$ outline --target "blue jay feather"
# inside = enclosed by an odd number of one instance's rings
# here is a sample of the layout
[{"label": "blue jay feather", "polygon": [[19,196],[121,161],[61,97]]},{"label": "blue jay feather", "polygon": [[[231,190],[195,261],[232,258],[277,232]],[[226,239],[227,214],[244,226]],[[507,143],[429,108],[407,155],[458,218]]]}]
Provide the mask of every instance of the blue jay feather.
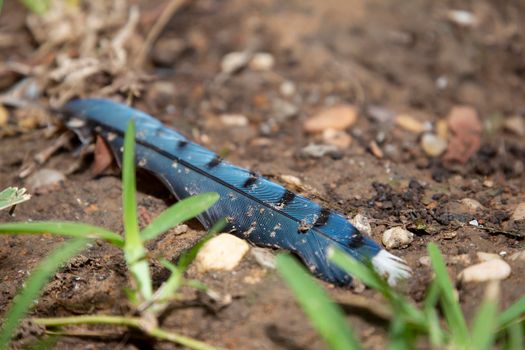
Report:
[{"label": "blue jay feather", "polygon": [[379,272],[389,275],[389,282],[408,276],[409,270],[402,260],[386,252],[370,238],[362,234],[341,214],[326,208],[252,172],[229,163],[211,151],[191,141],[176,131],[166,127],[158,120],[142,112],[122,104],[104,99],[77,99],[66,104],[63,109],[67,125],[85,140],[94,132],[104,138],[120,163],[124,133],[131,118],[136,122],[136,161],[138,166],[151,172],[160,179],[176,198],[181,199],[203,192],[217,192],[220,196],[219,202],[197,218],[207,229],[221,218],[226,217],[229,231],[256,245],[285,249],[297,254],[314,274],[331,283],[342,285],[350,283],[351,277],[328,260],[329,248],[335,246],[361,261],[371,261]]}]

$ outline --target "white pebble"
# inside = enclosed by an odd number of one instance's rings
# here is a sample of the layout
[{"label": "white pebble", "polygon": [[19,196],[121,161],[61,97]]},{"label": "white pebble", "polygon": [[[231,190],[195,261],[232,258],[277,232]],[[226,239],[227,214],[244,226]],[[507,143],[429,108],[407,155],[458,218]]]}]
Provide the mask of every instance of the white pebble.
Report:
[{"label": "white pebble", "polygon": [[414,234],[411,232],[406,230],[401,227],[395,227],[390,229],[389,229],[384,232],[382,238],[383,243],[387,249],[398,248],[403,247],[408,245],[412,242],[414,238]]},{"label": "white pebble", "polygon": [[357,214],[350,222],[352,223],[354,227],[362,233],[366,234],[370,236],[372,234],[372,230],[371,225],[367,217],[361,214]]},{"label": "white pebble", "polygon": [[243,240],[230,234],[221,234],[207,241],[198,253],[195,261],[198,271],[202,273],[211,270],[231,271],[238,265],[249,249],[249,245]]},{"label": "white pebble", "polygon": [[254,257],[259,265],[265,268],[271,269],[275,269],[276,268],[275,257],[270,250],[262,248],[254,247],[256,248],[252,248],[251,253]]},{"label": "white pebble", "polygon": [[497,254],[494,253],[478,252],[476,254],[479,261],[482,262],[483,262],[495,259],[501,259],[501,256]]},{"label": "white pebble", "polygon": [[493,259],[470,266],[463,270],[459,275],[459,279],[463,282],[484,282],[494,280],[501,280],[505,279],[509,276],[511,272],[511,268],[509,264],[504,261],[500,259]]},{"label": "white pebble", "polygon": [[421,140],[421,145],[424,151],[428,156],[435,157],[440,156],[447,148],[447,141],[438,136],[434,134],[429,133],[425,133]]},{"label": "white pebble", "polygon": [[267,71],[271,70],[274,66],[275,62],[274,56],[269,53],[268,53],[261,52],[259,53],[254,54],[249,65],[249,66],[252,70],[261,71]]},{"label": "white pebble", "polygon": [[293,82],[289,81],[284,81],[280,86],[280,92],[283,96],[288,97],[289,97],[295,94],[296,90],[296,88]]},{"label": "white pebble", "polygon": [[224,114],[220,116],[220,119],[223,124],[227,126],[230,126],[243,127],[248,125],[248,118],[245,116],[241,114]]},{"label": "white pebble", "polygon": [[515,209],[511,217],[511,220],[517,221],[520,220],[524,220],[525,218],[525,202],[523,202],[519,204],[518,205]]},{"label": "white pebble", "polygon": [[460,200],[460,201],[467,213],[475,213],[476,211],[484,209],[484,206],[476,200],[471,198],[464,198]]},{"label": "white pebble", "polygon": [[250,56],[247,52],[230,52],[223,57],[221,64],[221,69],[223,73],[228,74],[232,74],[243,68],[248,64]]}]

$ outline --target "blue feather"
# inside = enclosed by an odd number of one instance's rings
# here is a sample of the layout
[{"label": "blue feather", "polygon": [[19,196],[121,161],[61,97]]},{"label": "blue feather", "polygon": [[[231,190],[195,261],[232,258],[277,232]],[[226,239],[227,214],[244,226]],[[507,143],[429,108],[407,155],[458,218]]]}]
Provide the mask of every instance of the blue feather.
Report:
[{"label": "blue feather", "polygon": [[257,245],[286,249],[298,255],[314,274],[327,281],[340,285],[350,283],[352,277],[328,261],[329,247],[336,246],[362,262],[371,260],[378,272],[390,274],[389,281],[408,276],[409,270],[400,259],[384,251],[370,238],[362,234],[341,214],[324,208],[317,204],[243,168],[232,165],[204,147],[192,142],[179,133],[166,127],[158,120],[142,112],[119,103],[103,99],[78,99],[68,103],[63,107],[66,117],[70,119],[67,125],[78,133],[85,135],[93,130],[104,138],[120,162],[122,154],[123,136],[129,120],[133,118],[136,123],[136,154],[138,166],[148,170],[157,176],[179,200],[203,192],[217,192],[221,197],[214,206],[197,218],[207,229],[221,218],[226,217],[230,232]]}]

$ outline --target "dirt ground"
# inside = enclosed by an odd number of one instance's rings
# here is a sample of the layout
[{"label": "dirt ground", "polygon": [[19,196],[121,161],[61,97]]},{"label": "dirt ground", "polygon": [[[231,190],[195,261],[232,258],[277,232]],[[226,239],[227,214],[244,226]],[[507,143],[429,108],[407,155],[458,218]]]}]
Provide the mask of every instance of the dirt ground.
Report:
[{"label": "dirt ground", "polygon": [[[325,0],[283,1],[197,0],[182,7],[166,26],[144,66],[148,76],[133,104],[239,165],[254,170],[284,185],[281,175],[292,175],[302,180],[302,193],[351,217],[360,212],[371,220],[373,236],[380,243],[383,230],[402,225],[416,234],[409,246],[391,250],[410,264],[414,272],[404,289],[416,303],[421,301],[432,275],[424,260],[427,244],[434,241],[446,256],[451,276],[458,281],[459,271],[478,262],[477,252],[499,253],[512,269],[510,276],[501,282],[501,306],[506,307],[525,293],[525,265],[522,260],[509,258],[523,249],[522,226],[510,219],[518,204],[525,201],[525,136],[505,123],[511,117],[525,118],[525,4],[521,1],[435,1]],[[200,275],[191,268],[188,275],[233,298],[229,305],[219,305],[186,290],[185,294],[194,301],[175,306],[162,321],[162,326],[219,346],[234,349],[325,349],[276,271],[262,268],[250,253],[233,272],[217,272]],[[31,314],[41,316],[80,315],[90,313],[124,314],[129,310],[122,287],[127,279],[122,255],[115,249],[100,242],[76,257],[54,277]],[[0,211],[0,222],[61,219],[91,223],[121,232],[121,183],[118,172],[93,178],[87,165],[72,174],[57,188],[36,196],[16,208],[15,217]],[[469,105],[477,110],[483,129],[480,148],[462,164],[446,164],[441,157],[430,157],[420,146],[422,134],[401,128],[393,119],[401,112],[434,129],[456,105]],[[62,239],[48,236],[0,236],[0,311],[5,309],[31,270]],[[2,62],[22,62],[30,66],[54,64],[52,52],[45,55],[25,25],[26,12],[13,0],[5,5],[0,20],[0,57]],[[353,139],[350,145],[316,159],[305,155],[303,150],[309,143],[323,143],[323,136],[304,132],[303,122],[323,109],[342,103],[355,105],[360,112],[356,123],[344,132]],[[53,143],[57,136],[47,137],[46,127],[35,127],[0,138],[0,187],[28,185],[19,175],[21,168],[32,156]],[[55,349],[176,348],[173,344],[154,343],[132,332],[99,328],[100,337],[62,337]],[[139,176],[139,211],[142,225],[175,201],[159,183],[152,183],[147,176]],[[381,349],[386,345],[385,323],[369,316],[366,310],[347,308],[348,318],[366,348]],[[276,64],[269,69],[246,67],[225,77],[221,72],[221,62],[227,53],[240,52],[270,52]],[[174,259],[205,233],[198,223],[192,223],[184,235],[165,234],[149,247]],[[471,317],[484,293],[484,283],[457,283],[459,297],[466,314]],[[45,167],[65,172],[78,159],[74,148],[63,149],[46,162]],[[372,290],[357,291],[325,285],[333,296],[343,304],[357,293],[377,304],[378,296]],[[79,95],[99,95],[101,86],[110,84],[112,77],[102,74],[91,78]],[[0,91],[8,91],[24,74],[4,71],[0,76]],[[43,331],[30,325],[23,328],[15,345],[21,347]],[[476,23],[459,23],[449,11],[462,9],[474,14]],[[158,265],[154,268],[155,283],[161,284],[168,273]],[[231,126],[225,114],[243,115],[247,122]],[[460,200],[475,199],[483,207],[474,211]],[[43,91],[38,101],[46,106],[53,91]],[[149,28],[146,20],[137,26],[143,37]],[[143,13],[155,14],[155,6],[141,5]],[[116,91],[107,94],[116,98],[130,97]],[[474,219],[489,229],[484,229],[468,224]],[[58,47],[68,53],[67,43]]]}]

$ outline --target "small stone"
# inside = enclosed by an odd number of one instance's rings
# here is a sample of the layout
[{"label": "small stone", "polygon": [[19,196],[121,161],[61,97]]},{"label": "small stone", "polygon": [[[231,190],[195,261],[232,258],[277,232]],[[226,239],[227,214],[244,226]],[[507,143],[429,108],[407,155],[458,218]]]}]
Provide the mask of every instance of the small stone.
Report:
[{"label": "small stone", "polygon": [[273,117],[280,121],[284,121],[297,115],[299,111],[298,107],[291,103],[282,99],[277,98],[272,101],[272,107]]},{"label": "small stone", "polygon": [[52,169],[43,168],[37,171],[27,178],[26,185],[31,193],[38,194],[43,194],[51,192],[60,188],[60,183],[64,182],[66,178],[65,178],[64,174],[59,171]]},{"label": "small stone", "polygon": [[448,136],[448,123],[446,119],[439,119],[436,123],[436,132],[437,136],[444,140],[447,140]]},{"label": "small stone", "polygon": [[476,252],[477,257],[480,262],[483,262],[495,259],[501,259],[501,256],[497,254],[493,253],[480,252]]},{"label": "small stone", "polygon": [[183,40],[176,38],[160,38],[156,43],[153,49],[152,55],[152,59],[154,63],[161,66],[170,67],[174,65],[186,48],[186,44]]},{"label": "small stone", "polygon": [[431,261],[429,256],[423,256],[418,259],[419,264],[423,266],[430,267],[431,265]]},{"label": "small stone", "polygon": [[251,255],[254,256],[255,259],[259,265],[265,268],[271,269],[275,269],[276,267],[275,257],[271,252],[270,250],[262,248],[257,247],[253,247],[251,251]]},{"label": "small stone", "polygon": [[475,213],[480,210],[484,210],[484,206],[476,200],[471,198],[464,198],[460,200],[460,202],[465,212],[470,213]]},{"label": "small stone", "polygon": [[470,266],[465,269],[461,271],[458,277],[463,282],[485,282],[493,280],[501,280],[505,279],[509,276],[511,272],[511,268],[509,264],[504,261],[500,259],[493,259]]},{"label": "small stone", "polygon": [[383,124],[391,124],[395,117],[395,114],[391,111],[385,108],[380,106],[371,105],[367,107],[366,112],[368,116],[378,123]]},{"label": "small stone", "polygon": [[340,149],[347,149],[351,144],[352,140],[351,136],[344,131],[331,129],[327,129],[323,131],[323,139],[325,143],[336,146]]},{"label": "small stone", "polygon": [[233,52],[226,54],[223,58],[221,62],[221,69],[222,73],[229,74],[233,74],[237,72],[243,68],[247,65],[250,59],[250,55],[246,52]]},{"label": "small stone", "polygon": [[449,138],[447,151],[443,157],[443,160],[447,163],[459,162],[463,164],[478,151],[481,146],[482,125],[477,112],[476,109],[470,106],[454,106],[451,110],[447,117],[448,125],[451,134]]},{"label": "small stone", "polygon": [[521,250],[511,255],[509,258],[512,261],[520,261],[525,262],[525,250]]},{"label": "small stone", "polygon": [[293,175],[290,175],[284,174],[280,176],[280,179],[284,182],[289,186],[296,187],[300,187],[303,185],[301,180],[297,177]]},{"label": "small stone", "polygon": [[6,126],[9,118],[9,114],[8,111],[4,106],[0,104],[0,127]]},{"label": "small stone", "polygon": [[309,144],[309,145],[303,148],[300,152],[302,156],[307,157],[316,158],[320,158],[326,155],[334,155],[339,153],[339,151],[338,147],[334,145],[320,144]]},{"label": "small stone", "polygon": [[198,271],[202,273],[212,270],[229,271],[233,270],[240,262],[250,248],[246,241],[230,234],[224,233],[210,239],[199,251],[196,257],[195,261]]},{"label": "small stone", "polygon": [[521,202],[523,203],[519,203],[517,207],[515,209],[511,217],[511,220],[517,221],[521,220],[525,220],[525,202]]},{"label": "small stone", "polygon": [[488,179],[484,181],[483,184],[484,187],[491,188],[494,186],[494,181],[489,179]]},{"label": "small stone", "polygon": [[418,134],[423,132],[427,129],[425,126],[425,124],[411,116],[412,115],[404,114],[399,114],[401,115],[397,115],[395,121],[397,125],[406,130]]},{"label": "small stone", "polygon": [[465,27],[472,27],[477,25],[479,21],[477,17],[471,12],[464,10],[450,10],[447,12],[447,16],[448,20],[456,24],[457,25]]},{"label": "small stone", "polygon": [[373,140],[369,143],[369,147],[371,152],[376,158],[381,159],[384,157],[384,153],[383,152],[377,143]]},{"label": "small stone", "polygon": [[327,129],[343,130],[352,126],[357,121],[358,115],[356,107],[351,105],[337,105],[339,106],[330,107],[311,117],[306,120],[303,125],[306,132],[313,133],[321,132]]},{"label": "small stone", "polygon": [[257,71],[267,71],[271,70],[274,66],[275,62],[274,56],[269,53],[262,52],[254,54],[249,64],[250,69]]},{"label": "small stone", "polygon": [[156,108],[163,110],[168,106],[175,104],[175,98],[176,90],[174,84],[170,82],[164,81],[157,81],[151,84],[147,92],[147,100],[150,105]]},{"label": "small stone", "polygon": [[508,131],[513,133],[518,136],[525,136],[525,119],[520,116],[512,116],[514,117],[507,118],[504,123],[504,128]]},{"label": "small stone", "polygon": [[479,223],[477,219],[472,219],[474,220],[469,221],[469,224],[472,226],[479,227]]},{"label": "small stone", "polygon": [[445,151],[447,147],[447,141],[434,134],[429,133],[425,133],[421,140],[421,145],[425,153],[429,156],[433,157],[437,157],[441,155]]},{"label": "small stone", "polygon": [[389,229],[384,232],[382,237],[382,241],[386,248],[389,249],[395,248],[399,248],[407,246],[412,242],[414,238],[414,234],[412,232],[408,231],[401,227],[396,227]]},{"label": "small stone", "polygon": [[188,225],[184,224],[179,224],[181,225],[177,225],[173,230],[173,232],[175,235],[179,235],[187,232],[188,230]]},{"label": "small stone", "polygon": [[283,96],[288,97],[290,97],[295,94],[296,90],[295,84],[293,82],[289,81],[284,81],[280,86],[280,92]]},{"label": "small stone", "polygon": [[247,117],[241,114],[224,114],[219,117],[222,123],[227,126],[238,127],[242,127],[247,126],[249,122]]},{"label": "small stone", "polygon": [[365,216],[361,214],[358,214],[350,221],[357,230],[367,235],[371,236],[372,232],[371,223],[370,225],[369,219]]}]

